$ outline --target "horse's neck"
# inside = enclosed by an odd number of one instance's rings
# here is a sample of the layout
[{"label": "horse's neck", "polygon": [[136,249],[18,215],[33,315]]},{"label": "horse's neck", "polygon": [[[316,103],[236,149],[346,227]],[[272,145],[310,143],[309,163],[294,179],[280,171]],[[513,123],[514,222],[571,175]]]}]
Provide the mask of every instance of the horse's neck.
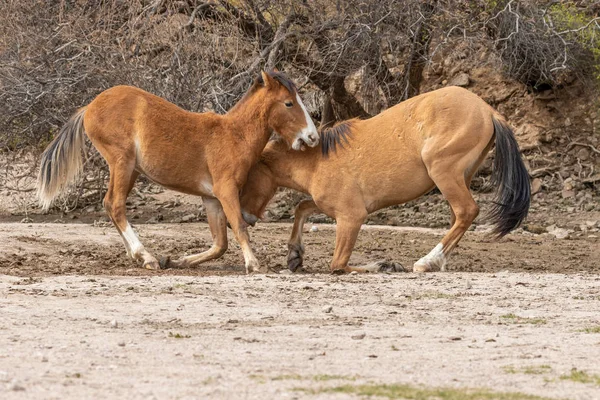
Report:
[{"label": "horse's neck", "polygon": [[273,152],[271,157],[262,160],[270,169],[278,186],[294,189],[305,193],[309,193],[308,189],[312,180],[314,172],[320,159],[320,150],[316,149],[308,149],[304,152],[292,150]]},{"label": "horse's neck", "polygon": [[255,160],[258,159],[262,151],[267,143],[271,133],[268,126],[267,117],[263,109],[264,106],[250,99],[243,98],[240,102],[233,107],[224,117],[228,122],[230,129],[241,138],[245,147],[244,154],[251,154]]}]

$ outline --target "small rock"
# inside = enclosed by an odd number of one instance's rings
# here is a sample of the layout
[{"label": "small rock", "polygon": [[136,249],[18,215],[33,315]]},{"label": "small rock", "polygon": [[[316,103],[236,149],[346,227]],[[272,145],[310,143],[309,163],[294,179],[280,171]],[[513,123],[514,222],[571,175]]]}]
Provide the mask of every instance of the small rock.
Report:
[{"label": "small rock", "polygon": [[569,177],[565,179],[563,183],[563,189],[566,190],[573,190],[574,186],[573,183],[573,179],[570,177]]},{"label": "small rock", "polygon": [[576,153],[576,157],[580,159],[582,161],[586,161],[589,159],[590,155],[589,149],[583,148]]},{"label": "small rock", "polygon": [[357,340],[361,340],[365,338],[366,336],[366,334],[365,333],[361,333],[356,335],[351,336],[352,339]]},{"label": "small rock", "polygon": [[9,390],[14,391],[25,391],[25,387],[24,387],[17,382],[15,381],[13,381],[9,386]]},{"label": "small rock", "polygon": [[48,357],[46,356],[42,356],[41,358],[41,362],[48,362]]},{"label": "small rock", "polygon": [[470,280],[467,280],[466,284],[466,288],[469,289],[473,288],[472,287],[472,284]]},{"label": "small rock", "polygon": [[326,313],[331,313],[333,309],[334,308],[330,305],[323,307],[323,312]]},{"label": "small rock", "polygon": [[547,229],[540,225],[532,224],[526,224],[522,227],[527,231],[536,234],[541,234],[547,232]]},{"label": "small rock", "polygon": [[279,271],[279,274],[284,275],[291,275],[292,273],[292,271],[288,269],[284,269]]},{"label": "small rock", "polygon": [[316,226],[315,225],[311,226],[311,227],[309,231],[310,232],[312,233],[320,231],[318,230],[320,229]]},{"label": "small rock", "polygon": [[120,341],[119,343],[118,341],[118,346],[120,347],[124,347],[126,345],[124,341]]},{"label": "small rock", "polygon": [[565,127],[569,127],[573,124],[572,123],[570,118],[566,118],[564,124]]},{"label": "small rock", "polygon": [[359,273],[357,271],[354,271],[350,272],[350,275],[356,275]]},{"label": "small rock", "polygon": [[556,98],[556,94],[551,90],[550,89],[542,92],[536,96],[535,97],[536,99],[543,100],[551,100]]},{"label": "small rock", "polygon": [[470,83],[470,79],[469,75],[463,72],[454,77],[449,83],[450,86],[456,86],[465,87],[469,85]]},{"label": "small rock", "polygon": [[190,222],[194,220],[196,216],[194,215],[196,214],[190,214],[183,216],[181,219],[182,222]]},{"label": "small rock", "polygon": [[34,221],[31,218],[27,217],[24,218],[19,222],[24,223],[30,223]]},{"label": "small rock", "polygon": [[112,320],[110,323],[110,326],[113,328],[117,328],[118,326],[118,324],[116,320]]},{"label": "small rock", "polygon": [[556,225],[552,225],[548,227],[547,228],[547,232],[552,235],[553,235],[558,239],[565,239],[569,237],[569,233],[571,233],[567,230],[562,228],[556,227]]},{"label": "small rock", "polygon": [[151,218],[146,221],[147,224],[155,224],[163,220],[164,218],[162,214],[160,214]]},{"label": "small rock", "polygon": [[563,189],[561,193],[563,199],[564,198],[570,198],[575,197],[575,192],[573,190],[569,190]]},{"label": "small rock", "polygon": [[539,192],[541,190],[542,186],[542,181],[540,178],[536,178],[532,181],[531,186],[531,194],[535,194]]}]

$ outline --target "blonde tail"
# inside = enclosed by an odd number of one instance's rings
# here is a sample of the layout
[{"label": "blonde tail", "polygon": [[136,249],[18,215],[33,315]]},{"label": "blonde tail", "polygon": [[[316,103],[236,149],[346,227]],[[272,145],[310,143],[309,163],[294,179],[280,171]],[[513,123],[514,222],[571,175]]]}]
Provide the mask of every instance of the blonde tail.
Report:
[{"label": "blonde tail", "polygon": [[77,111],[62,128],[58,135],[46,149],[42,155],[40,169],[37,181],[37,195],[41,206],[43,210],[48,210],[56,197],[70,184],[74,181],[82,169],[82,157],[81,152],[84,145],[84,129],[83,125],[86,106]]}]

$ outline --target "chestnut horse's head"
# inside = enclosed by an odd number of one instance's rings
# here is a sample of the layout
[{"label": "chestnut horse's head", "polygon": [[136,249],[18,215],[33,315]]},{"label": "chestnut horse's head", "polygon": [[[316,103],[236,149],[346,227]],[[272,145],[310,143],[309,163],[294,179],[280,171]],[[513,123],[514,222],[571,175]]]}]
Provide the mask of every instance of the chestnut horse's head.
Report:
[{"label": "chestnut horse's head", "polygon": [[305,148],[305,146],[314,147],[319,144],[319,134],[298,93],[295,84],[286,76],[280,72],[275,71],[271,72],[265,72],[263,71],[255,84],[263,86],[266,91],[265,98],[268,104],[267,117],[267,122],[270,129],[283,138],[295,150],[300,150]]}]

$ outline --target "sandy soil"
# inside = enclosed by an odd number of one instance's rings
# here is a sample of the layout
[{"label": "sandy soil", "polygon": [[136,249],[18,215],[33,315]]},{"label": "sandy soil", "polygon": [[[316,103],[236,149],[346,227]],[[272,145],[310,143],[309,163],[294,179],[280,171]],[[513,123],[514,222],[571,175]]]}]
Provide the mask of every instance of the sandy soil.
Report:
[{"label": "sandy soil", "polygon": [[[223,258],[194,269],[174,269],[158,272],[141,269],[126,257],[121,239],[112,225],[105,222],[96,222],[92,224],[0,223],[0,274],[27,276],[31,275],[40,276],[57,274],[114,275],[227,275],[244,273],[243,259],[239,246],[229,231],[229,250]],[[557,239],[549,233],[537,235],[521,231],[497,241],[482,232],[467,232],[447,266],[449,271],[483,272],[512,271],[556,272],[561,273],[586,272],[600,273],[600,235],[596,233],[583,235],[572,239]],[[359,265],[379,260],[395,261],[409,268],[418,259],[429,252],[439,241],[445,230],[441,229],[392,227],[366,225],[361,232],[350,262]],[[144,224],[135,226],[145,247],[157,257],[169,255],[173,257],[200,252],[209,248],[212,239],[206,223],[187,223],[183,224]],[[284,269],[288,238],[291,228],[289,223],[258,224],[252,231],[252,240],[258,260],[275,272]],[[304,236],[306,248],[305,265],[307,272],[328,272],[335,241],[335,225],[309,224],[305,228],[316,225],[318,232],[306,232]]]},{"label": "sandy soil", "polygon": [[[600,399],[600,243],[595,234],[560,240],[549,234],[514,233],[497,243],[481,232],[468,232],[450,263],[449,272],[423,275],[410,273],[334,276],[326,274],[333,249],[334,226],[320,225],[318,231],[306,233],[306,267],[312,274],[245,276],[240,248],[230,239],[230,250],[222,260],[191,270],[144,271],[127,259],[118,235],[110,225],[100,222],[95,224],[1,223],[0,232],[0,399],[42,398],[219,399],[361,398],[382,388],[395,389],[382,398],[451,398],[442,393],[458,394],[455,398],[524,398],[528,394],[551,398]],[[443,230],[366,226],[361,235],[351,262],[358,264],[386,258],[409,266],[438,242]],[[176,255],[201,251],[209,245],[210,235],[204,223],[138,225],[141,240],[157,255]],[[258,259],[276,271],[282,270],[290,224],[262,224],[252,235]],[[491,390],[483,397],[467,397],[479,389]],[[505,397],[501,392],[520,393],[511,397]]]}]

